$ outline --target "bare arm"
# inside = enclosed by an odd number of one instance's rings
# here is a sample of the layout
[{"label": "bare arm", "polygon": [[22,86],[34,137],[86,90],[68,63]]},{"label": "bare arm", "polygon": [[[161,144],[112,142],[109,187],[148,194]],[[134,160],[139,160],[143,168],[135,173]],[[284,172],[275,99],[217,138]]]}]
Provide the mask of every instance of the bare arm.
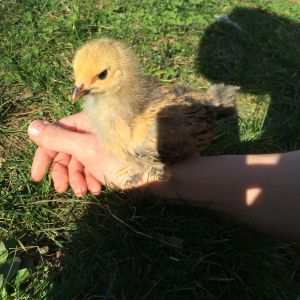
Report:
[{"label": "bare arm", "polygon": [[[147,184],[156,193],[162,194],[177,201],[179,194],[189,205],[209,208],[231,216],[240,222],[245,223],[257,229],[274,235],[296,240],[300,242],[300,151],[296,151],[282,154],[216,156],[195,158],[176,165],[172,168],[173,178],[168,182],[152,182]],[[66,118],[61,121],[68,129],[38,121],[33,122],[29,128],[29,136],[39,147],[33,161],[31,173],[32,180],[38,181],[42,179],[49,165],[55,188],[59,192],[65,192],[70,184],[78,197],[84,195],[88,190],[96,194],[100,193],[101,187],[100,182],[105,183],[109,182],[121,187],[127,179],[117,175],[124,166],[124,162],[118,160],[110,155],[105,151],[95,135],[89,132],[88,122],[84,114],[80,113]]]},{"label": "bare arm", "polygon": [[209,208],[231,216],[238,221],[245,223],[258,230],[282,237],[300,241],[300,151],[281,154],[253,155],[236,155],[205,157],[201,157],[186,161],[173,167],[174,178],[168,183],[158,183],[152,186],[154,191],[175,199],[180,195],[189,205]]}]

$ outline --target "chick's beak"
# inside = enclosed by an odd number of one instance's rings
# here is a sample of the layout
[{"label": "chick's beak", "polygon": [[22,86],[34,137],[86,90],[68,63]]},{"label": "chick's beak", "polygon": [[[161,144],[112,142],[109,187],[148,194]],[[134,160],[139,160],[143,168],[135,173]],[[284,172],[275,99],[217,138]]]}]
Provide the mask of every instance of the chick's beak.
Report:
[{"label": "chick's beak", "polygon": [[72,104],[73,104],[81,97],[90,93],[90,90],[85,89],[81,89],[76,86],[75,86],[73,91],[72,100]]}]

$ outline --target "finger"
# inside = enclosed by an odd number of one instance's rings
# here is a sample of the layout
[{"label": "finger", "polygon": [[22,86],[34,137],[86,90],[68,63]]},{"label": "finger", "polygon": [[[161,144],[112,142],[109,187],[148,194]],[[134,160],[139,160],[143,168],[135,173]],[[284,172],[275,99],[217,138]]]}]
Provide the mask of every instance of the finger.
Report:
[{"label": "finger", "polygon": [[68,169],[68,165],[71,159],[71,156],[67,154],[63,153],[58,153],[54,159],[50,169],[50,173],[53,181],[55,190],[59,193],[63,193],[64,192],[68,189],[69,183]]},{"label": "finger", "polygon": [[30,124],[28,128],[28,132],[30,139],[34,142],[39,146],[50,151],[53,151],[67,153],[72,155],[77,154],[79,149],[84,150],[79,147],[86,145],[88,136],[88,134],[79,133],[68,130],[56,125],[50,124],[46,124],[40,120],[35,120]]},{"label": "finger", "polygon": [[77,197],[81,197],[85,195],[87,192],[87,184],[84,177],[83,170],[84,172],[84,168],[83,166],[76,158],[72,157],[69,163],[68,167],[69,181],[70,185]]},{"label": "finger", "polygon": [[40,147],[38,147],[35,153],[32,164],[31,171],[31,180],[38,182],[38,181],[42,180],[48,168],[51,164],[54,158],[57,154],[57,152],[51,151],[46,150]]},{"label": "finger", "polygon": [[98,180],[88,171],[85,169],[84,168],[84,173],[85,179],[87,186],[88,190],[93,194],[95,195],[99,195],[101,191],[102,187],[102,186]]},{"label": "finger", "polygon": [[76,114],[68,116],[58,121],[57,124],[67,129],[84,133],[85,132],[93,132],[93,130],[90,124],[90,122],[85,112],[81,112]]}]

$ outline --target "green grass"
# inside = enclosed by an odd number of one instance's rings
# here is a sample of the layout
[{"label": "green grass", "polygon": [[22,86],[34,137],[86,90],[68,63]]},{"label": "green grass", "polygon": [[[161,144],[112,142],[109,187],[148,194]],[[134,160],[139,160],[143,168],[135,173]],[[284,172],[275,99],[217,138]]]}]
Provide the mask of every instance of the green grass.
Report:
[{"label": "green grass", "polygon": [[[19,286],[12,279],[5,284],[11,299],[228,299],[295,299],[300,290],[300,250],[296,245],[251,231],[211,212],[183,207],[164,206],[150,195],[128,198],[121,194],[107,190],[98,198],[88,196],[79,202],[71,191],[62,195],[55,194],[49,177],[39,184],[30,183],[29,170],[35,148],[26,138],[26,129],[31,120],[38,118],[53,120],[78,111],[80,106],[71,106],[69,101],[73,84],[71,62],[75,49],[87,39],[105,36],[124,40],[132,46],[141,60],[145,72],[165,81],[196,87],[204,90],[213,82],[233,83],[241,87],[238,103],[239,113],[238,118],[224,122],[218,127],[217,138],[207,151],[206,155],[232,153],[264,153],[300,149],[300,6],[297,1],[233,0],[105,1],[35,0],[17,1],[8,0],[0,2],[0,158],[6,159],[0,166],[0,240],[16,240],[17,246],[12,250],[21,260],[20,268],[28,268],[31,276]],[[229,14],[231,19],[240,25],[242,32],[232,25],[217,22],[215,15]]]}]

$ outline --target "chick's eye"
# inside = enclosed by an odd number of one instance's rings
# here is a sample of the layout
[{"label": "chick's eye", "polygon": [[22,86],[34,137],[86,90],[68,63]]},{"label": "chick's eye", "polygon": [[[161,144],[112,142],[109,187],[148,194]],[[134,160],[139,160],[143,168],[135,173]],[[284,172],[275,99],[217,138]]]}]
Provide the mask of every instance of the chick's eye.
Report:
[{"label": "chick's eye", "polygon": [[98,77],[100,80],[104,80],[107,76],[107,69],[105,70],[98,75]]}]

